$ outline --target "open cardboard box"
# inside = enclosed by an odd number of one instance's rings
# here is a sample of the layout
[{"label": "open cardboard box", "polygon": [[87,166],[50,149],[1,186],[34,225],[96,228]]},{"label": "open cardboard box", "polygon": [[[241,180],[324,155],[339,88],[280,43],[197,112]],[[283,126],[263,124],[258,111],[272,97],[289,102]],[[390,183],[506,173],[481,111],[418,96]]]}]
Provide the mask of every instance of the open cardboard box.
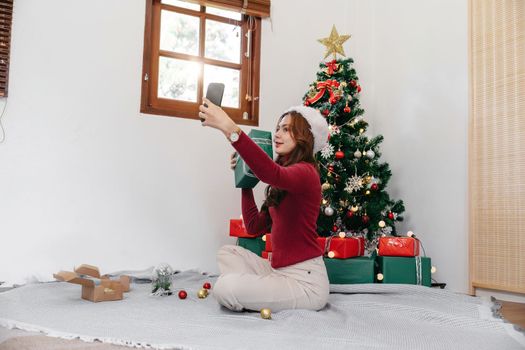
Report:
[{"label": "open cardboard box", "polygon": [[92,265],[82,264],[73,272],[69,271],[61,271],[53,275],[57,280],[82,285],[82,298],[93,302],[106,301],[123,300],[123,292],[128,292],[130,288],[130,277],[124,275],[119,277],[119,279],[112,279],[107,275],[101,276],[98,268]]}]

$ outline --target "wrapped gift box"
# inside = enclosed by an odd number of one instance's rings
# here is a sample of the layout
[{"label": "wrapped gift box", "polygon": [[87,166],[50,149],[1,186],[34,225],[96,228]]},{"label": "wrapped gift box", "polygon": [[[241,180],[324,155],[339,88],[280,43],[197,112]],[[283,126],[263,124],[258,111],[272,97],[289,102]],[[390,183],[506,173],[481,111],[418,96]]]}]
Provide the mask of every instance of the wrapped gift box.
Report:
[{"label": "wrapped gift box", "polygon": [[327,255],[331,258],[341,259],[345,259],[358,256],[363,256],[365,248],[365,241],[363,237],[352,237],[342,238],[335,236],[331,237],[318,237],[317,239],[319,244],[325,253]]},{"label": "wrapped gift box", "polygon": [[247,232],[242,219],[230,219],[229,235],[233,237],[237,237],[252,238],[255,236],[251,235]]},{"label": "wrapped gift box", "polygon": [[378,282],[382,283],[405,284],[409,284],[431,286],[431,259],[428,257],[397,257],[377,256],[378,266],[378,272],[383,273],[383,280]]},{"label": "wrapped gift box", "polygon": [[237,245],[249,250],[254,253],[260,256],[262,255],[262,253],[265,249],[266,242],[262,241],[262,236],[257,236],[259,237],[249,238],[241,238],[243,237],[238,238]]},{"label": "wrapped gift box", "polygon": [[411,237],[381,237],[379,240],[378,250],[379,248],[378,255],[381,256],[413,257],[419,255],[419,247],[420,245],[419,240]]},{"label": "wrapped gift box", "polygon": [[262,255],[261,253],[262,258],[271,260],[272,252],[270,251],[266,251],[266,250],[262,252]]},{"label": "wrapped gift box", "polygon": [[267,233],[269,234],[267,234],[263,236],[263,240],[265,241],[265,250],[269,252],[273,251],[272,250],[271,238],[271,234]]},{"label": "wrapped gift box", "polygon": [[[235,186],[238,188],[254,188],[259,181],[259,180],[253,173],[241,157],[238,157],[237,164],[235,168]],[[249,132],[248,136],[267,153],[270,158],[274,158],[273,157],[272,137],[271,132],[253,129]]]},{"label": "wrapped gift box", "polygon": [[346,259],[338,259],[324,258],[325,265],[327,269],[330,284],[347,284],[370,283],[374,283],[375,260],[375,256],[367,257],[361,256],[363,257],[357,257]]}]

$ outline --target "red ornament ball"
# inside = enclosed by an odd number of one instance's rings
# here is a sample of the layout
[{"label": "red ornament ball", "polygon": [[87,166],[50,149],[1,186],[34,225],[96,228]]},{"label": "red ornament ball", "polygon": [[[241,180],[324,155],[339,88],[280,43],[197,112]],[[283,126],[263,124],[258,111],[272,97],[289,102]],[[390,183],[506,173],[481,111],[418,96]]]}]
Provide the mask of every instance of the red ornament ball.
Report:
[{"label": "red ornament ball", "polygon": [[322,111],[322,114],[326,116],[328,116],[330,113],[331,112],[327,109],[326,109]]},{"label": "red ornament ball", "polygon": [[374,182],[371,186],[371,189],[375,191],[378,190],[378,185],[375,183]]},{"label": "red ornament ball", "polygon": [[357,82],[355,80],[351,80],[350,83],[350,84],[352,87],[356,87],[357,86]]},{"label": "red ornament ball", "polygon": [[363,215],[362,217],[362,221],[364,224],[368,224],[369,220],[370,222],[370,217],[367,215]]},{"label": "red ornament ball", "polygon": [[310,102],[309,101],[305,101],[304,104],[305,106],[309,106],[310,104]]},{"label": "red ornament ball", "polygon": [[203,285],[203,288],[208,290],[211,289],[211,284],[209,282],[205,282]]},{"label": "red ornament ball", "polygon": [[179,290],[178,297],[181,299],[186,299],[187,297],[187,292],[183,290],[181,290],[180,292]]},{"label": "red ornament ball", "polygon": [[344,108],[344,112],[346,113],[350,113],[351,112],[351,108],[347,106]]},{"label": "red ornament ball", "polygon": [[338,150],[335,154],[335,158],[337,159],[341,159],[344,158],[345,155],[344,152],[343,152],[339,150],[339,152]]},{"label": "red ornament ball", "polygon": [[392,220],[394,219],[394,214],[391,212],[388,213],[388,218]]},{"label": "red ornament ball", "polygon": [[334,171],[334,166],[333,165],[329,165],[328,168],[329,171],[332,172]]},{"label": "red ornament ball", "polygon": [[334,225],[332,229],[333,232],[337,232],[338,230],[338,226]]},{"label": "red ornament ball", "polygon": [[357,86],[357,91],[358,93],[362,91],[360,90],[362,90],[360,85]]},{"label": "red ornament ball", "polygon": [[353,213],[350,209],[349,211],[347,211],[346,215],[348,218],[352,218],[354,215],[354,211]]}]

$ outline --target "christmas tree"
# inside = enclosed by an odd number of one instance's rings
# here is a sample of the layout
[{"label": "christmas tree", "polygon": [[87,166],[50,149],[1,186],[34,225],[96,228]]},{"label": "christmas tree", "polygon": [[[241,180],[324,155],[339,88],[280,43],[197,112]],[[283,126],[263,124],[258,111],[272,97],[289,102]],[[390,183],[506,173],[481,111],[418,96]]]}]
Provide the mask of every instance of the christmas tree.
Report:
[{"label": "christmas tree", "polygon": [[404,211],[404,202],[391,200],[386,190],[391,174],[388,164],[379,162],[380,155],[379,146],[383,139],[381,135],[370,138],[366,135],[367,123],[363,118],[364,111],[360,106],[359,100],[361,87],[351,58],[337,58],[337,53],[344,57],[343,42],[349,39],[349,35],[339,35],[334,25],[330,37],[318,40],[327,47],[325,59],[333,53],[333,60],[320,63],[320,69],[317,74],[317,79],[311,85],[303,99],[304,105],[318,109],[327,119],[330,133],[329,142],[317,155],[321,178],[323,195],[317,226],[319,236],[366,236],[368,251],[375,249],[379,237],[383,235],[396,235],[395,222],[404,220],[401,215]]}]

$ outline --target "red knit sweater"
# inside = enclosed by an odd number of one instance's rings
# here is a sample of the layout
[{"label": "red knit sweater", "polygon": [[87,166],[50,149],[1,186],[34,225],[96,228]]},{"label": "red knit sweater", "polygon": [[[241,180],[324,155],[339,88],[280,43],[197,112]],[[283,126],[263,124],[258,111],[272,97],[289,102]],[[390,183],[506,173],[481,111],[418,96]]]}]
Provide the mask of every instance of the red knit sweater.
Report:
[{"label": "red knit sweater", "polygon": [[[280,204],[276,207],[270,207],[269,211],[272,224],[271,234],[272,244],[272,257],[271,264],[273,268],[283,267],[321,256],[323,252],[317,242],[316,224],[319,212],[319,207],[322,197],[320,179],[317,169],[310,163],[302,162],[286,167],[281,166],[276,163],[257,145],[244,133],[241,133],[239,140],[233,144],[234,147],[256,176],[263,182],[277,188],[285,190],[286,194]],[[242,212],[245,225],[249,233],[257,236],[267,233],[270,225],[270,221],[266,212],[259,212],[251,189],[242,189]]]}]

